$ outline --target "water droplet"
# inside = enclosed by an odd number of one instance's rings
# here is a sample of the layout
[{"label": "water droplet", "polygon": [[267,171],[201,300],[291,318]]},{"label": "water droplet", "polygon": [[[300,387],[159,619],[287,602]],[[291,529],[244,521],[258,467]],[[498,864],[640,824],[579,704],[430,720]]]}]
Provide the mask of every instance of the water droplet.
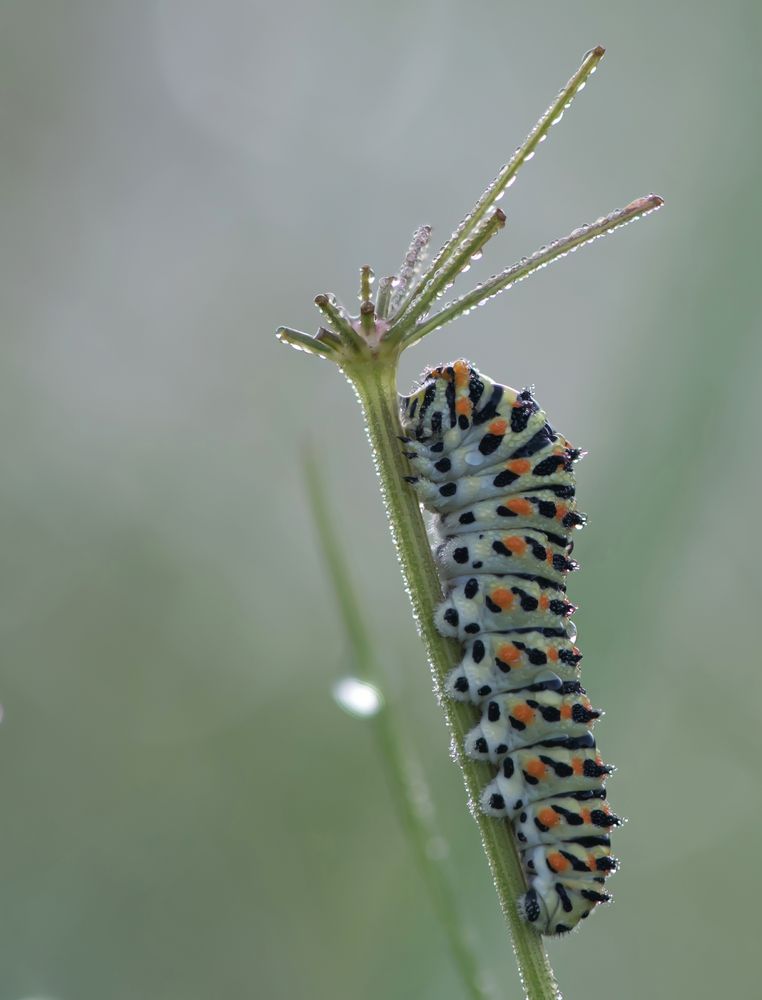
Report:
[{"label": "water droplet", "polygon": [[480,250],[471,255],[471,260],[475,261],[480,260],[483,256],[483,252],[484,251]]},{"label": "water droplet", "polygon": [[371,717],[377,714],[383,707],[383,698],[379,689],[372,684],[350,676],[340,679],[334,686],[332,692],[333,698],[340,707],[349,714],[358,717]]},{"label": "water droplet", "polygon": [[510,187],[515,183],[516,179],[516,174],[514,174],[510,179],[506,185],[506,189]]},{"label": "water droplet", "polygon": [[535,154],[535,150],[531,150],[525,157],[525,162],[527,162],[534,158]]}]

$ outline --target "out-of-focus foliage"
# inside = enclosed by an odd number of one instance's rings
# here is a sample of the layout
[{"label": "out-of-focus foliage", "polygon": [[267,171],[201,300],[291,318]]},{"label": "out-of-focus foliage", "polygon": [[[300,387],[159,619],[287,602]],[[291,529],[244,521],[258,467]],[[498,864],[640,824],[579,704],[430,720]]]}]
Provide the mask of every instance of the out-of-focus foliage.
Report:
[{"label": "out-of-focus foliage", "polygon": [[616,838],[623,869],[613,882],[617,903],[550,952],[569,997],[718,996],[756,982],[758,867],[753,862],[761,817],[755,772],[760,682],[752,617],[759,601],[755,500],[761,488],[755,429],[760,370],[758,244],[760,136],[754,122],[760,15],[752,0],[684,5],[392,3],[110,2],[9,0],[0,9],[3,315],[0,376],[3,566],[0,762],[2,797],[2,998],[202,1000],[214,996],[459,999],[459,986],[391,806],[368,731],[330,702],[331,683],[349,664],[300,482],[299,448],[308,437],[323,454],[356,576],[372,606],[379,652],[427,770],[472,929],[500,995],[519,995],[512,959],[395,564],[354,399],[332,367],[287,351],[272,338],[279,322],[314,329],[313,294],[329,289],[351,298],[359,264],[392,270],[417,223],[432,221],[443,239],[593,43],[610,49],[599,72],[504,200],[509,225],[472,274],[483,274],[652,188],[668,200],[661,214],[551,268],[409,354],[403,375],[462,354],[513,385],[532,383],[557,427],[592,454],[580,468],[581,498],[591,520],[576,549],[585,570],[572,581],[589,692],[609,712],[598,730],[605,756],[620,766],[611,797],[630,822]]}]

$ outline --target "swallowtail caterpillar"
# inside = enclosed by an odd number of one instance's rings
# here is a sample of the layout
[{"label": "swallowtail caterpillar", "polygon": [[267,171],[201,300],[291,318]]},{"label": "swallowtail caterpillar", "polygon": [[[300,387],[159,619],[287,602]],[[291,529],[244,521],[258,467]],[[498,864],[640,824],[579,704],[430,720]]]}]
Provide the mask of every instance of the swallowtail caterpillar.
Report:
[{"label": "swallowtail caterpillar", "polygon": [[423,506],[431,512],[435,556],[446,596],[436,613],[438,631],[463,643],[463,660],[446,681],[448,696],[473,703],[482,717],[465,741],[466,755],[494,763],[497,773],[481,796],[481,806],[488,815],[511,819],[529,889],[517,903],[522,916],[542,934],[566,933],[609,897],[602,884],[617,864],[610,852],[609,830],[621,821],[607,808],[604,780],[610,769],[599,756],[591,729],[598,716],[580,682],[576,631],[569,618],[575,610],[566,593],[566,575],[574,569],[572,532],[585,522],[576,507],[573,465],[581,453],[553,429],[529,390],[518,391],[490,380],[463,359],[425,372],[419,390],[399,399],[405,454],[415,474],[408,477]]}]

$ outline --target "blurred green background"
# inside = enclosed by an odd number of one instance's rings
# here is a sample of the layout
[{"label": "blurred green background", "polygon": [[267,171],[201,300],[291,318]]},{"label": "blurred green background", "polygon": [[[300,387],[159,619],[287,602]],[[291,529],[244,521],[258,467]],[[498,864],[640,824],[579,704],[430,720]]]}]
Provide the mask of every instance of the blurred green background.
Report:
[{"label": "blurred green background", "polygon": [[415,226],[428,220],[442,240],[594,43],[609,47],[601,69],[503,202],[509,224],[470,278],[489,274],[552,238],[654,189],[668,200],[662,213],[556,265],[408,354],[402,388],[426,365],[464,355],[515,387],[532,383],[556,426],[591,454],[580,468],[581,504],[591,519],[575,550],[585,569],[573,582],[588,690],[608,714],[598,732],[606,758],[619,764],[611,799],[631,821],[617,837],[616,903],[549,951],[567,998],[754,996],[758,990],[760,671],[751,621],[759,602],[759,543],[752,516],[762,486],[755,434],[760,390],[759,5],[753,0],[695,4],[343,2],[5,0],[0,7],[2,106],[2,517],[3,521],[0,994],[1,1000],[205,1000],[210,997],[459,999],[463,993],[395,815],[367,724],[340,713],[329,696],[333,680],[352,669],[306,501],[299,454],[307,441],[318,449],[389,682],[429,780],[469,927],[497,997],[521,996],[511,952],[404,595],[353,395],[333,368],[275,343],[278,323],[315,330],[314,293],[331,289],[352,303],[361,263],[386,274],[396,266]]}]

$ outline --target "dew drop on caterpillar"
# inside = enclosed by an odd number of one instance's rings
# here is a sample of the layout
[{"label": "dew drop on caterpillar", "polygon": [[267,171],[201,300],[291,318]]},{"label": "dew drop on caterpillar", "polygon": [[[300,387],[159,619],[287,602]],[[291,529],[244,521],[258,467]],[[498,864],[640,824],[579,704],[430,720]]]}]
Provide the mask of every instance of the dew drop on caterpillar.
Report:
[{"label": "dew drop on caterpillar", "polygon": [[607,806],[604,782],[611,769],[600,758],[591,729],[600,712],[592,705],[579,681],[580,653],[575,644],[576,632],[570,618],[575,609],[566,596],[566,576],[578,566],[571,557],[571,533],[585,521],[576,508],[574,466],[581,453],[551,427],[529,389],[518,391],[492,381],[463,359],[425,372],[418,390],[399,399],[404,451],[411,467],[410,484],[433,517],[434,552],[445,596],[435,615],[438,631],[461,642],[464,657],[447,679],[446,695],[476,705],[482,717],[465,740],[466,755],[492,763],[496,775],[483,791],[480,805],[487,814],[511,821],[529,890],[518,901],[520,915],[543,935],[566,933],[609,897],[603,884],[617,864],[610,851],[610,829],[621,822]]}]

